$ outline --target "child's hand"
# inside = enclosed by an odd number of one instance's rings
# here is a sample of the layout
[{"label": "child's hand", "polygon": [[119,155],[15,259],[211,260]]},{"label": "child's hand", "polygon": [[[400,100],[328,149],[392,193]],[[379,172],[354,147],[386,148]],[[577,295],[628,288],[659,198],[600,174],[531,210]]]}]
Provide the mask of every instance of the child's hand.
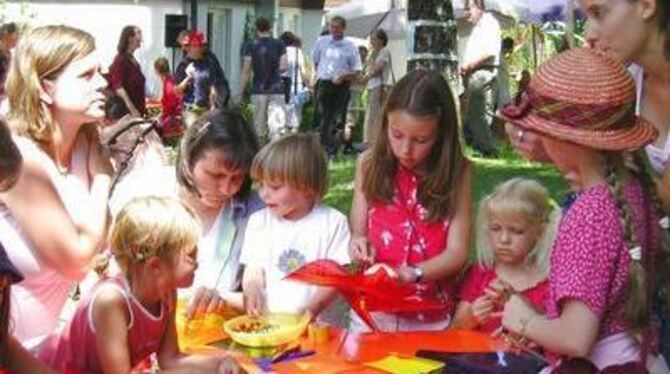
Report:
[{"label": "child's hand", "polygon": [[475,299],[471,306],[473,317],[477,322],[479,326],[486,324],[490,319],[495,307],[495,302],[491,298],[485,295]]},{"label": "child's hand", "polygon": [[398,273],[391,267],[389,265],[381,263],[377,263],[366,269],[364,273],[365,275],[369,275],[374,274],[379,271],[385,271],[389,277],[394,279],[398,279],[399,277]]},{"label": "child's hand", "polygon": [[189,320],[193,318],[198,314],[211,313],[221,313],[225,308],[226,304],[225,300],[221,298],[215,290],[204,287],[200,287],[189,301],[186,311],[186,318]]},{"label": "child's hand", "polygon": [[263,270],[254,268],[245,268],[245,274],[243,278],[243,290],[244,306],[247,314],[254,316],[258,316],[265,311],[265,287]]},{"label": "child's hand", "polygon": [[240,366],[233,358],[229,357],[223,357],[219,364],[217,372],[219,374],[241,374],[245,372]]},{"label": "child's hand", "polygon": [[496,304],[501,306],[505,304],[511,295],[515,293],[515,290],[508,283],[504,281],[499,278],[496,278],[492,281],[491,281],[484,291],[486,296],[487,296]]},{"label": "child's hand", "polygon": [[370,245],[365,237],[360,237],[356,238],[352,238],[350,242],[349,249],[349,253],[350,257],[355,264],[363,264],[370,265],[375,262],[376,252],[375,248]]}]

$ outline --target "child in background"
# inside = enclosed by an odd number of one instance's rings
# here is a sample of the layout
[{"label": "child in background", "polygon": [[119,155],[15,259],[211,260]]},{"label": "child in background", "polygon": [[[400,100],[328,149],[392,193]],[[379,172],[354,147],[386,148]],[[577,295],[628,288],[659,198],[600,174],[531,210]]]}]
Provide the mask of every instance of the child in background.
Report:
[{"label": "child in background", "polygon": [[[394,86],[387,101],[373,147],[361,156],[357,165],[351,214],[352,238],[350,253],[353,261],[367,265],[382,264],[396,274],[401,283],[420,283],[423,297],[447,301],[448,310],[399,315],[373,312],[377,325],[383,330],[441,330],[448,327],[456,301],[452,278],[461,272],[467,258],[471,220],[470,183],[472,168],[462,152],[455,102],[450,89],[444,78],[438,73],[425,70],[417,70],[409,73]],[[350,324],[352,330],[368,330],[355,313]]]},{"label": "child in background", "polygon": [[162,83],[162,87],[161,102],[162,110],[160,122],[160,133],[163,138],[168,138],[174,136],[180,136],[184,129],[182,124],[181,109],[181,97],[176,88],[172,77],[170,73],[170,68],[168,60],[163,57],[158,57],[154,63],[154,68]]},{"label": "child in background", "polygon": [[668,368],[653,346],[655,332],[651,318],[650,296],[654,293],[654,271],[657,255],[663,246],[658,223],[660,216],[651,180],[641,148],[655,139],[659,133],[651,124],[635,115],[635,83],[623,65],[604,53],[586,48],[576,48],[555,56],[539,68],[530,83],[518,107],[505,107],[502,112],[508,122],[537,133],[548,156],[578,196],[565,212],[552,248],[550,262],[550,287],[546,316],[540,314],[522,298],[513,294],[505,304],[501,323],[513,336],[529,339],[554,355],[565,358],[584,357],[591,361],[601,370],[612,366],[634,364],[653,373],[668,373]]},{"label": "child in background", "polygon": [[266,145],[254,159],[251,171],[252,178],[258,183],[260,197],[267,204],[265,208],[253,214],[249,219],[241,256],[241,263],[245,264],[243,279],[243,289],[246,310],[249,314],[257,315],[266,311],[299,313],[307,312],[316,317],[327,305],[334,294],[334,290],[283,280],[285,276],[309,262],[322,259],[332,259],[342,264],[349,263],[347,251],[350,235],[346,217],[335,209],[323,205],[321,201],[327,190],[327,165],[326,156],[318,142],[310,134],[291,134]]},{"label": "child in background", "polygon": [[38,357],[59,372],[76,373],[126,373],[144,363],[152,354],[156,354],[161,368],[175,371],[233,373],[238,372],[237,364],[229,358],[186,356],[179,352],[176,339],[175,316],[176,288],[191,285],[197,264],[195,260],[200,232],[200,226],[193,212],[178,200],[170,198],[146,197],[133,199],[116,216],[110,236],[110,245],[124,276],[112,277],[100,281],[88,297],[80,301],[72,319],[61,334],[49,337],[38,349]]},{"label": "child in background", "polygon": [[552,204],[547,190],[536,181],[522,178],[513,178],[497,186],[494,191],[480,202],[477,223],[477,255],[478,263],[471,268],[461,290],[461,298],[454,316],[453,327],[474,329],[491,333],[500,327],[500,320],[492,317],[493,313],[500,312],[505,301],[495,296],[517,293],[526,298],[539,313],[544,314],[545,309],[544,305],[548,296],[548,266],[549,252],[556,230],[560,213]]}]

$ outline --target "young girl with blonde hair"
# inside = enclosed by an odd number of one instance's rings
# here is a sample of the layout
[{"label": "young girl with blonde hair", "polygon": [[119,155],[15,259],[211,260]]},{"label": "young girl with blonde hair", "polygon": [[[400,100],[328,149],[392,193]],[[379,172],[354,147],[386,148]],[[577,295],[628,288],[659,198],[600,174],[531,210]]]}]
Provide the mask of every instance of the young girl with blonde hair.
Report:
[{"label": "young girl with blonde hair", "polygon": [[[382,313],[373,313],[378,326],[384,330],[441,330],[448,326],[456,303],[453,278],[460,272],[467,258],[471,220],[470,183],[472,168],[462,152],[454,97],[444,78],[438,73],[425,70],[417,70],[409,73],[394,86],[386,103],[374,146],[361,156],[357,165],[351,214],[352,236],[350,254],[354,262],[368,265],[379,264],[396,274],[401,283],[418,283],[424,297],[446,301],[447,309],[435,312],[398,315]],[[365,329],[357,315],[352,315],[352,329]]]},{"label": "young girl with blonde hair", "polygon": [[657,198],[651,189],[651,181],[641,149],[655,139],[659,132],[648,122],[635,115],[635,83],[621,64],[605,54],[591,49],[577,48],[557,55],[540,67],[528,87],[520,104],[503,110],[506,120],[538,134],[549,157],[578,196],[563,215],[552,250],[550,265],[550,294],[547,304],[547,316],[541,315],[519,296],[513,294],[505,305],[501,324],[512,333],[531,340],[556,356],[588,358],[601,370],[611,366],[635,364],[654,373],[669,372],[664,360],[655,354],[653,325],[651,318],[651,296],[655,290],[654,269],[661,244]]},{"label": "young girl with blonde hair", "polygon": [[331,259],[343,264],[348,263],[347,247],[350,239],[349,227],[345,216],[336,210],[323,205],[321,201],[327,190],[328,183],[326,154],[311,134],[291,134],[266,145],[255,158],[250,173],[259,186],[259,195],[266,204],[265,208],[253,214],[249,219],[240,262],[244,264],[243,289],[246,311],[255,315],[264,312],[308,312],[315,317],[326,307],[333,295],[333,290],[286,281],[284,277],[309,262],[324,259]]},{"label": "young girl with blonde hair", "polygon": [[537,311],[544,313],[544,305],[548,296],[548,266],[549,254],[560,216],[559,210],[555,208],[546,188],[534,180],[519,178],[513,178],[499,185],[480,202],[477,223],[477,263],[470,269],[460,292],[461,298],[454,316],[453,327],[471,328],[493,333],[500,325],[500,319],[494,317],[494,313],[499,312],[505,301],[499,297],[511,293],[517,293],[527,299]]},{"label": "young girl with blonde hair", "polygon": [[192,210],[175,198],[145,197],[131,200],[116,216],[110,235],[110,245],[123,275],[101,280],[87,297],[80,301],[72,319],[62,333],[50,336],[38,347],[38,357],[59,372],[104,373],[128,372],[142,364],[153,354],[157,355],[158,363],[161,368],[175,371],[233,373],[239,371],[236,363],[228,358],[185,356],[179,352],[175,324],[176,288],[189,286],[193,280],[196,263],[197,244],[200,234],[200,225]]}]

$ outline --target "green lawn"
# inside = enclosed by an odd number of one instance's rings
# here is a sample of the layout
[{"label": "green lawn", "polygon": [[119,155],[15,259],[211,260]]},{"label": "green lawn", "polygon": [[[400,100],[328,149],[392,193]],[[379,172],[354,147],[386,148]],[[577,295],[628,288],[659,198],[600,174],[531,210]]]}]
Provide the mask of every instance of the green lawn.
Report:
[{"label": "green lawn", "polygon": [[[473,181],[473,207],[485,195],[489,193],[496,185],[510,178],[519,176],[536,179],[548,188],[552,196],[559,203],[562,196],[568,189],[559,173],[550,166],[530,162],[517,155],[509,148],[504,148],[498,159],[484,159],[477,156],[468,151],[469,157],[475,162],[475,171]],[[352,155],[338,159],[330,167],[330,189],[325,199],[325,203],[336,208],[347,215],[350,211],[352,195],[355,163],[355,159]]]}]

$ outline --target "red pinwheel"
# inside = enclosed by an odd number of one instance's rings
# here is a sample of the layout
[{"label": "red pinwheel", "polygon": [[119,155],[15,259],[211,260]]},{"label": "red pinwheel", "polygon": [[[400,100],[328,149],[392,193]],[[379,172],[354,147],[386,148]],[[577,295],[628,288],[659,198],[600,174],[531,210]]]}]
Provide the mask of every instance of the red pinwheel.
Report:
[{"label": "red pinwheel", "polygon": [[319,260],[306,264],[289,275],[284,279],[307,283],[319,286],[332,287],[342,294],[350,305],[373,331],[380,331],[370,313],[374,311],[392,313],[415,312],[424,311],[445,310],[447,306],[444,300],[427,299],[421,296],[419,289],[422,285],[412,284],[401,284],[397,279],[393,278],[382,268],[371,274],[351,274],[346,268],[331,260]]}]

